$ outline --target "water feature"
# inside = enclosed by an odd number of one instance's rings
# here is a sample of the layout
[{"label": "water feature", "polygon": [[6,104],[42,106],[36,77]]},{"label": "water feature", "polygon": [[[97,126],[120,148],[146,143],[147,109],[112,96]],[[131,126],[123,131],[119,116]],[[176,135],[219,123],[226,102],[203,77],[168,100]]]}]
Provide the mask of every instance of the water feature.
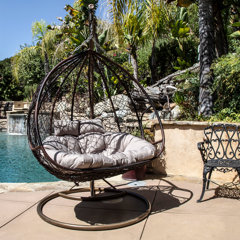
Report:
[{"label": "water feature", "polygon": [[23,113],[9,113],[7,117],[8,121],[8,128],[7,130],[9,134],[26,134],[26,117],[27,115]]},{"label": "water feature", "polygon": [[42,182],[57,181],[58,179],[53,176],[46,171],[37,161],[29,148],[27,139],[27,135],[10,135],[6,133],[0,133],[0,182],[7,182],[11,183],[16,182]]}]

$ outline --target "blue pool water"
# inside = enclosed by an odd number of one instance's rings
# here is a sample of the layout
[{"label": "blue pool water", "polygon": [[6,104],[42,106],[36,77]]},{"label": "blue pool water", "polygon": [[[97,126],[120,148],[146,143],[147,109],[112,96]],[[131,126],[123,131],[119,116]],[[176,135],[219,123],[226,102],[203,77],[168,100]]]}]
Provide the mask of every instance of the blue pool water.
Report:
[{"label": "blue pool water", "polygon": [[23,135],[9,135],[6,133],[0,133],[0,182],[18,183],[21,182],[42,182],[57,181],[58,179],[46,171],[38,162],[33,155],[28,145],[27,136]]}]

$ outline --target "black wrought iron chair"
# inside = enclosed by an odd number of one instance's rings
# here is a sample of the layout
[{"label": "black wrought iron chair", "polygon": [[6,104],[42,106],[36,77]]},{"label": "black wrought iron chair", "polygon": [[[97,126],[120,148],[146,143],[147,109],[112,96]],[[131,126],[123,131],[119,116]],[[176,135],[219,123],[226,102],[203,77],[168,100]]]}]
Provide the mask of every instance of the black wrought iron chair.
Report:
[{"label": "black wrought iron chair", "polygon": [[200,198],[197,202],[201,202],[205,192],[205,189],[208,189],[213,169],[225,173],[233,170],[237,171],[240,177],[240,126],[231,124],[216,124],[218,125],[213,125],[205,128],[204,133],[205,137],[203,142],[199,142],[198,145],[204,165],[203,170],[203,183],[202,192]]},{"label": "black wrought iron chair", "polygon": [[[111,229],[126,226],[142,220],[150,213],[151,204],[142,196],[128,192],[123,192],[118,190],[108,182],[105,178],[112,177],[143,166],[149,163],[163,152],[165,142],[163,129],[159,115],[152,101],[142,86],[122,67],[105,56],[95,51],[96,39],[93,10],[91,10],[90,19],[90,37],[88,41],[89,49],[80,52],[64,60],[54,67],[39,86],[33,98],[29,111],[27,128],[30,147],[34,155],[42,166],[48,171],[60,179],[73,182],[77,187],[80,182],[90,181],[90,197],[81,198],[70,196],[69,194],[85,191],[87,189],[74,189],[51,195],[42,200],[38,206],[38,213],[42,219],[54,225],[66,228],[88,230],[94,230]],[[96,150],[96,148],[100,140],[97,136],[101,136],[112,133],[115,138],[114,134],[121,135],[118,140],[121,146],[121,137],[133,135],[138,136],[142,139],[149,139],[144,128],[147,119],[147,115],[154,111],[161,129],[162,137],[160,141],[151,143],[155,146],[156,151],[153,156],[143,159],[137,159],[138,157],[128,163],[128,159],[121,161],[114,159],[115,163],[109,165],[95,166],[88,162],[89,167],[78,165],[74,167],[67,164],[64,157],[59,159],[58,152],[71,152],[78,160],[81,154],[81,149],[76,153],[76,147],[72,152],[69,148],[70,141],[74,141],[75,148],[79,141],[85,141],[79,128],[84,121],[91,119],[98,119],[97,121],[101,122],[99,126],[103,130],[84,133],[94,136],[91,141],[89,138],[85,144],[88,148],[90,143],[95,150],[94,151],[82,152],[83,156],[90,154],[98,154],[102,156],[101,149]],[[88,226],[76,225],[57,221],[46,216],[43,212],[44,205],[49,201],[60,196],[81,201],[100,200],[107,199],[124,195],[128,194],[143,201],[146,205],[146,210],[144,214],[133,219],[114,224],[95,226],[96,225]],[[98,193],[94,185],[94,180],[102,179],[109,184],[110,188],[100,190],[102,191],[114,193],[109,195]],[[145,102],[140,103],[135,100],[132,93],[138,92],[145,96]],[[59,127],[60,122],[60,133],[64,125],[67,130],[64,134],[56,133],[56,123]],[[71,132],[75,125],[76,134]],[[90,121],[95,125],[94,121]]]}]

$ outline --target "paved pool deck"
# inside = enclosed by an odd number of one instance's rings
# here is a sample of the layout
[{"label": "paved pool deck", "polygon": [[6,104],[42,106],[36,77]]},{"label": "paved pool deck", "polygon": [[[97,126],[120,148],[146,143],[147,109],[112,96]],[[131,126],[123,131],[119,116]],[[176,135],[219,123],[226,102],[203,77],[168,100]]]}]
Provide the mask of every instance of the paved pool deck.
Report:
[{"label": "paved pool deck", "polygon": [[[56,184],[51,183],[30,185],[23,184],[13,185],[9,186],[2,184],[2,190],[0,194],[0,239],[3,240],[71,240],[76,239],[93,240],[113,240],[141,240],[147,240],[151,239],[162,240],[209,240],[235,240],[239,239],[240,233],[240,203],[239,199],[232,199],[228,198],[214,197],[216,185],[210,183],[210,190],[206,192],[203,202],[199,203],[196,202],[200,195],[201,189],[201,182],[198,180],[179,177],[172,177],[160,178],[153,176],[143,181],[135,182],[130,182],[124,181],[119,178],[114,178],[113,183],[121,187],[144,195],[152,204],[152,210],[150,215],[144,220],[136,224],[126,227],[118,229],[105,231],[82,231],[70,230],[56,227],[45,222],[39,217],[36,210],[38,202],[43,198],[63,188],[66,190],[68,183],[61,182]],[[88,208],[87,204],[82,205],[78,202],[61,198],[48,203],[44,209],[44,213],[51,217],[61,221],[65,221],[75,223],[104,223],[115,222],[119,219],[128,219],[140,212],[142,206],[134,200],[127,201],[119,207],[114,208],[114,204],[119,204],[117,201],[105,202],[103,206],[96,206]]]}]

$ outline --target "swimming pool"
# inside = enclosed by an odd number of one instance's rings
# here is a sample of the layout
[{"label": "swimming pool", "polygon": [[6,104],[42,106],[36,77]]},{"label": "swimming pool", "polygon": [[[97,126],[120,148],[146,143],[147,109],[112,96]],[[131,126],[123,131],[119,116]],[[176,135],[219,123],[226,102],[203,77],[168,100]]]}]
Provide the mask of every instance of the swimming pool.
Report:
[{"label": "swimming pool", "polygon": [[0,133],[0,182],[16,183],[25,182],[29,183],[32,182],[43,182],[58,181],[58,179],[46,171],[38,162],[33,155],[28,145],[27,136],[23,135],[9,135],[6,133]]}]

